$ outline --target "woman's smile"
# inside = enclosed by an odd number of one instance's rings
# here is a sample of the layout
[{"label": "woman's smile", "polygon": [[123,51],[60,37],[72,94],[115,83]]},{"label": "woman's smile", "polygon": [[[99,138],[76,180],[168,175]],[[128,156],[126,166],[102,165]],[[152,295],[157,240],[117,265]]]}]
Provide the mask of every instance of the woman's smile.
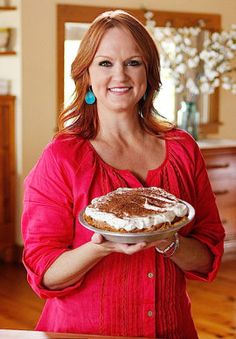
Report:
[{"label": "woman's smile", "polygon": [[108,89],[111,93],[120,95],[128,93],[131,89],[133,87],[110,87],[112,88],[108,88]]}]

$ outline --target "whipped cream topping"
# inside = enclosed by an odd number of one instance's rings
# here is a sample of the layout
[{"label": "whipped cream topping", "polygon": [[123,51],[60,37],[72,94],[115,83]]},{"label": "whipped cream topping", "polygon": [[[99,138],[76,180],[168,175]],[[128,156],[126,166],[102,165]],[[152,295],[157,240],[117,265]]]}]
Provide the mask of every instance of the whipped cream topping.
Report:
[{"label": "whipped cream topping", "polygon": [[141,187],[139,188],[120,188],[103,196],[93,199],[90,205],[85,210],[86,215],[97,221],[105,222],[117,230],[123,229],[128,232],[137,229],[141,230],[152,226],[167,223],[171,224],[172,221],[177,217],[183,217],[188,214],[188,208],[185,204],[181,202],[173,195],[160,188],[154,187]]}]

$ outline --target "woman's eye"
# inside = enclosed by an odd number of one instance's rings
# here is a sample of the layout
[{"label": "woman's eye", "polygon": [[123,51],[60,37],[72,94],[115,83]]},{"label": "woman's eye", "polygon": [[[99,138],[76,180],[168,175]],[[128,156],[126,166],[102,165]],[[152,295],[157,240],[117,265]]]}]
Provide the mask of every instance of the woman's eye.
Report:
[{"label": "woman's eye", "polygon": [[99,62],[99,66],[108,67],[110,67],[112,65],[110,61],[106,60]]},{"label": "woman's eye", "polygon": [[142,64],[142,62],[138,60],[131,60],[127,62],[127,65],[130,66],[138,66]]}]

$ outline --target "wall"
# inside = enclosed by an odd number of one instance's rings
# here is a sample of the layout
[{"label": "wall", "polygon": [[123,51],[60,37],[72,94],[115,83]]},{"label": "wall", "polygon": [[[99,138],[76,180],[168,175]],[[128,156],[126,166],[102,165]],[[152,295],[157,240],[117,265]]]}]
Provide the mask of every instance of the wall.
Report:
[{"label": "wall", "polygon": [[[22,121],[19,124],[22,134],[18,134],[18,141],[22,145],[22,149],[18,149],[18,157],[22,166],[18,165],[18,173],[19,177],[18,186],[18,206],[21,206],[22,188],[23,180],[38,158],[43,148],[52,137],[56,125],[55,121],[56,113],[56,40],[56,5],[60,3],[101,6],[109,6],[111,1],[97,0],[84,1],[82,0],[19,0],[21,7],[21,29],[22,43],[21,47],[22,59],[22,71],[20,100],[22,104],[20,108]],[[222,15],[222,27],[226,29],[230,27],[231,23],[235,23],[236,3],[234,0],[197,0],[193,1],[183,0],[158,0],[139,0],[113,0],[111,6],[119,8],[123,7],[138,8],[142,7],[145,2],[145,8],[175,11],[218,13]],[[234,107],[236,107],[236,97],[222,90],[220,104],[220,117],[224,124],[221,128],[218,136],[222,138],[236,138],[235,130],[236,122],[236,113]],[[17,242],[21,242],[19,227],[19,217],[21,209],[18,209],[18,221]]]},{"label": "wall", "polygon": [[[5,79],[10,81],[10,93],[16,96],[16,111],[15,118],[16,144],[16,164],[17,170],[16,187],[17,201],[18,203],[22,193],[21,185],[23,176],[22,169],[23,164],[22,149],[22,81],[22,66],[21,68],[22,60],[21,37],[21,4],[20,0],[12,0],[11,3],[12,6],[17,6],[17,10],[4,11],[0,11],[0,27],[9,27],[15,29],[15,39],[14,50],[16,51],[16,55],[6,56],[0,56],[0,79]],[[21,209],[17,208],[17,214],[16,219],[19,220],[21,211]],[[17,237],[19,238],[18,233],[17,231]]]}]

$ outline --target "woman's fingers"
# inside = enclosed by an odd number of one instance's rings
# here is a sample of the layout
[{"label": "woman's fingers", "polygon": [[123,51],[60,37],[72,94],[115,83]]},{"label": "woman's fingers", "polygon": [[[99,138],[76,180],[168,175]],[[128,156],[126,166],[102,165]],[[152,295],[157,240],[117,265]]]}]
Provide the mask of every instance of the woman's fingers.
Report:
[{"label": "woman's fingers", "polygon": [[113,242],[109,241],[105,241],[102,235],[97,233],[94,233],[91,238],[91,241],[95,244],[100,244],[104,247],[111,250],[111,252],[117,252],[126,254],[130,255],[135,253],[145,248],[147,244],[144,242],[133,244],[126,244]]},{"label": "woman's fingers", "polygon": [[91,238],[91,241],[96,244],[101,244],[104,240],[104,239],[101,234],[95,233],[94,233]]},{"label": "woman's fingers", "polygon": [[142,243],[131,244],[133,245],[125,244],[119,244],[120,250],[124,253],[130,255],[135,253],[145,248],[146,247],[146,243],[144,242],[140,242]]}]

